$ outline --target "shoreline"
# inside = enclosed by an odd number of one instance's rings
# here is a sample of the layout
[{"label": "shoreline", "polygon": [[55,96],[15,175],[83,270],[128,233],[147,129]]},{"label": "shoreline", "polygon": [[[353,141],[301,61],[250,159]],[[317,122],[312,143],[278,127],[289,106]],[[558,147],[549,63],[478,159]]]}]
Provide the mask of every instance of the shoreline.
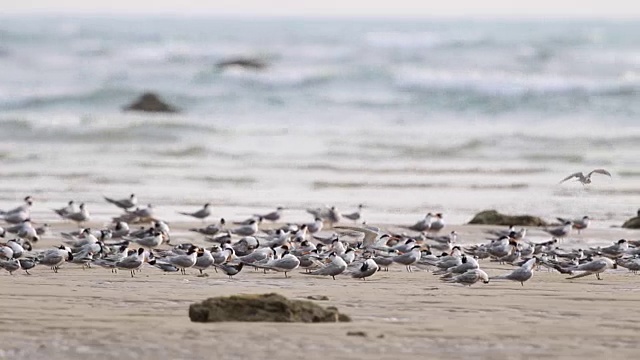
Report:
[{"label": "shoreline", "polygon": [[[408,355],[452,359],[480,358],[485,359],[549,356],[556,358],[580,358],[586,356],[610,355],[613,348],[617,357],[631,357],[637,353],[634,339],[640,325],[635,306],[640,298],[640,277],[619,269],[606,271],[601,282],[592,277],[566,281],[566,275],[540,270],[524,286],[511,282],[494,282],[467,287],[442,283],[437,277],[426,271],[405,272],[403,265],[392,266],[389,272],[379,272],[365,282],[341,275],[334,281],[329,278],[299,275],[295,270],[287,280],[281,273],[264,273],[246,269],[232,279],[208,269],[208,277],[196,277],[196,270],[189,270],[187,275],[167,274],[147,265],[134,279],[125,271],[114,274],[102,268],[86,269],[65,264],[56,275],[43,265],[32,270],[33,276],[0,272],[1,301],[4,309],[0,358],[27,359],[47,357],[51,359],[79,359],[91,354],[106,359],[153,359],[159,356],[180,359],[203,359],[215,354],[232,360],[276,355],[280,359],[317,358],[360,359],[366,357],[390,359]],[[333,306],[352,317],[352,323],[320,324],[226,323],[195,324],[188,319],[188,305],[210,297],[244,293],[266,293],[270,291],[298,299],[311,295],[326,295],[330,301],[317,301],[321,306]],[[483,236],[483,231],[494,226],[446,226],[443,231],[461,231],[460,242],[466,244]],[[172,242],[191,241],[186,229],[197,222],[172,223]],[[481,260],[481,268],[492,276],[508,271],[511,267]],[[590,235],[614,240],[619,234],[618,229],[594,229]],[[59,237],[48,235],[36,245],[38,249],[58,244]],[[72,224],[54,223],[51,228],[54,234],[75,228]],[[347,336],[348,331],[363,331],[367,337]]]}]

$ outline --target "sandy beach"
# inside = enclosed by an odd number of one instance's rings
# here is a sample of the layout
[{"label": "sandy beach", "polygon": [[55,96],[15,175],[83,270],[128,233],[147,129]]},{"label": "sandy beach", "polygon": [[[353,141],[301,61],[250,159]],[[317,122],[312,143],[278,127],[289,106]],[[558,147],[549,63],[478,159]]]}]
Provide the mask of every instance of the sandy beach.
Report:
[{"label": "sandy beach", "polygon": [[[601,282],[592,277],[566,281],[565,275],[540,269],[523,287],[518,283],[496,281],[467,287],[441,283],[437,276],[425,271],[406,272],[403,266],[392,266],[388,272],[379,272],[365,282],[345,276],[333,280],[294,273],[288,280],[280,273],[264,273],[246,269],[231,280],[209,269],[207,277],[198,277],[193,269],[185,276],[175,273],[167,274],[149,266],[133,279],[126,270],[113,274],[102,268],[84,269],[67,263],[56,275],[47,267],[37,266],[29,277],[21,271],[11,276],[5,271],[0,272],[0,302],[3,306],[0,359],[147,359],[162,358],[185,359],[256,359],[263,358],[396,359],[400,356],[457,359],[515,359],[536,357],[571,358],[596,357],[631,358],[637,354],[636,337],[640,327],[637,305],[640,300],[640,277],[622,269],[606,272]],[[192,323],[188,316],[188,305],[210,297],[246,293],[265,293],[276,292],[294,299],[303,299],[311,295],[326,295],[329,301],[317,301],[324,306],[333,306],[352,317],[353,322],[336,324]],[[460,233],[462,243],[480,242],[486,226],[449,226]],[[201,238],[187,233],[188,223],[173,224],[174,239],[204,244]],[[597,229],[593,235],[605,238],[633,237],[634,232],[617,229]],[[512,268],[483,260],[480,266],[490,275],[502,274]],[[38,250],[61,243],[58,235],[48,235],[36,245]],[[52,234],[71,229],[74,225],[60,223],[53,225]],[[352,331],[363,331],[367,337],[346,335]]]}]

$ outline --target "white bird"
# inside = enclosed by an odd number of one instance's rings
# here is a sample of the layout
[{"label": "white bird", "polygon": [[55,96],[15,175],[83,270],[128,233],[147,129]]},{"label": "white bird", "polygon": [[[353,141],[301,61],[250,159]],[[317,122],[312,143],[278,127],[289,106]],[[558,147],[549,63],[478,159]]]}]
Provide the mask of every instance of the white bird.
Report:
[{"label": "white bird", "polygon": [[189,231],[191,231],[199,233],[203,235],[213,236],[219,233],[224,230],[224,225],[225,227],[226,222],[224,218],[221,218],[219,224],[213,224],[209,225],[204,228],[190,228]]},{"label": "white bird", "polygon": [[331,261],[330,263],[323,267],[317,270],[307,273],[302,273],[308,275],[331,276],[335,281],[335,276],[341,274],[346,270],[348,265],[341,256],[337,255],[335,252],[331,252],[328,257]]},{"label": "white bird", "polygon": [[122,209],[127,210],[134,207],[139,203],[135,194],[131,194],[128,198],[126,198],[118,200],[109,198],[105,196],[104,199],[110,203],[111,203]]},{"label": "white bird", "polygon": [[578,181],[584,185],[590,184],[592,182],[591,177],[594,173],[606,175],[610,177],[612,176],[611,173],[604,169],[594,169],[585,176],[582,172],[577,172],[570,175],[559,182],[562,183],[566,181],[575,177],[577,181]]},{"label": "white bird", "polygon": [[604,257],[593,261],[583,264],[569,268],[570,275],[574,271],[584,271],[583,273],[567,278],[568,279],[574,279],[584,277],[595,273],[597,280],[603,280],[600,278],[600,274],[610,268],[615,268],[616,266],[614,262],[608,258]]},{"label": "white bird", "polygon": [[287,273],[297,268],[300,264],[300,260],[295,256],[291,254],[287,251],[285,251],[281,258],[271,260],[264,264],[260,264],[254,263],[250,265],[260,268],[284,272],[286,278],[287,277]]},{"label": "white bird", "polygon": [[474,269],[466,271],[465,273],[449,278],[445,278],[441,280],[450,283],[458,283],[470,286],[474,284],[479,281],[481,281],[486,284],[490,283],[489,282],[489,278],[487,274],[483,270],[479,269]]},{"label": "white bird", "polygon": [[323,226],[323,222],[321,218],[315,218],[314,222],[305,224],[306,226],[307,231],[311,234],[317,233],[318,232],[322,230]]},{"label": "white bird", "polygon": [[352,213],[344,214],[342,214],[343,217],[353,221],[356,222],[361,219],[362,216],[361,213],[364,206],[361,204],[359,204],[356,211]]},{"label": "white bird", "polygon": [[243,236],[251,236],[255,235],[258,231],[258,221],[252,218],[248,225],[243,225],[239,227],[232,230],[231,231],[232,234]]},{"label": "white bird", "polygon": [[66,261],[73,261],[73,256],[71,251],[67,251],[63,246],[63,249],[55,249],[52,251],[46,252],[42,258],[39,258],[39,264],[51,267],[55,274],[57,273],[60,265],[61,265]]},{"label": "white bird", "polygon": [[73,200],[70,200],[66,206],[58,209],[54,209],[52,210],[58,214],[58,215],[64,219],[68,215],[74,213],[78,211]]},{"label": "white bird", "polygon": [[162,243],[164,238],[161,232],[154,230],[152,230],[150,235],[142,238],[136,238],[124,237],[123,239],[130,241],[135,242],[144,247],[152,249],[159,247]]},{"label": "white bird", "polygon": [[274,222],[275,222],[281,219],[283,209],[285,208],[279,206],[279,207],[276,208],[276,210],[266,214],[262,215],[253,215],[257,218],[262,218],[262,219]]},{"label": "white bird", "polygon": [[25,203],[17,207],[7,211],[1,211],[0,209],[0,215],[6,215],[27,211],[29,211],[33,203],[33,200],[31,196],[27,196],[23,199]]},{"label": "white bird", "polygon": [[3,217],[4,221],[11,224],[18,224],[30,219],[30,209],[21,209],[23,210],[9,212],[4,214]]},{"label": "white bird", "polygon": [[362,248],[367,249],[377,247],[382,247],[386,242],[389,238],[389,234],[382,234],[378,228],[370,226],[357,227],[353,226],[340,225],[335,227],[335,229],[342,229],[356,231],[364,234],[364,237],[362,241]]},{"label": "white bird", "polygon": [[335,206],[332,206],[329,210],[326,219],[330,226],[331,227],[335,226],[333,225],[340,222],[342,217],[341,213],[339,212]]},{"label": "white bird", "polygon": [[393,262],[405,265],[408,272],[412,272],[411,265],[415,264],[420,260],[421,256],[421,247],[418,245],[414,245],[410,251],[404,254],[396,256],[392,258]]},{"label": "white bird", "polygon": [[529,280],[533,275],[533,268],[536,263],[537,259],[535,257],[530,259],[526,262],[520,267],[514,270],[508,274],[494,277],[491,278],[491,280],[509,280],[513,281],[520,282],[523,287],[525,281]]},{"label": "white bird", "polygon": [[204,273],[202,272],[214,264],[214,259],[210,251],[206,249],[201,249],[201,251],[198,255],[196,261],[196,263],[192,267],[200,271],[200,275]]},{"label": "white bird", "polygon": [[369,277],[375,274],[379,270],[379,266],[377,264],[374,260],[370,258],[364,261],[361,266],[354,270],[350,275],[354,278],[361,278],[365,281],[368,276]]},{"label": "white bird", "polygon": [[0,260],[0,268],[3,268],[11,274],[9,275],[13,275],[13,272],[21,269],[21,262],[16,259],[11,259],[7,261],[3,260]]},{"label": "white bird", "polygon": [[195,218],[204,220],[206,218],[211,215],[210,207],[210,203],[206,203],[202,208],[196,211],[191,213],[183,212],[177,212],[180,214],[193,217]]},{"label": "white bird", "polygon": [[173,265],[181,271],[181,274],[186,275],[186,268],[191,268],[196,264],[197,258],[197,253],[198,247],[192,246],[187,252],[186,254],[173,256],[162,260],[161,262]]},{"label": "white bird", "polygon": [[406,227],[405,228],[415,231],[421,232],[425,231],[429,229],[433,220],[433,214],[431,213],[427,213],[424,218],[415,223],[414,225]]},{"label": "white bird", "polygon": [[76,222],[79,224],[81,224],[85,222],[90,221],[91,218],[89,213],[87,209],[86,208],[84,203],[81,203],[79,207],[79,211],[71,214],[66,215],[65,218]]},{"label": "white bird", "polygon": [[561,218],[557,218],[558,220],[564,224],[568,221],[571,221],[573,225],[572,225],[574,229],[578,230],[578,234],[580,234],[580,232],[588,227],[590,223],[590,219],[589,216],[583,216],[582,218],[574,220],[569,220]]},{"label": "white bird", "polygon": [[129,270],[131,274],[131,277],[134,277],[134,272],[142,267],[143,264],[146,257],[145,249],[141,247],[137,252],[129,256],[123,258],[115,263],[115,268],[120,269]]},{"label": "white bird", "polygon": [[445,224],[442,213],[438,213],[435,215],[435,219],[432,220],[427,231],[430,232],[437,232],[444,228]]}]

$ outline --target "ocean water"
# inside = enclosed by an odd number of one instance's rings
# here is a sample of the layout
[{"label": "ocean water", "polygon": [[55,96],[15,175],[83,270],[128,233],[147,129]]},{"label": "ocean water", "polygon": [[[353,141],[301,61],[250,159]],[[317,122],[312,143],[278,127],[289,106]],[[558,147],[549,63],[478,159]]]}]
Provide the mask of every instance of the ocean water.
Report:
[{"label": "ocean water", "polygon": [[[97,17],[0,17],[0,208],[13,206],[28,193],[36,196],[35,218],[54,219],[51,209],[73,199],[86,202],[95,218],[107,221],[114,211],[100,196],[123,197],[134,191],[144,203],[154,203],[161,217],[179,221],[176,212],[212,202],[217,216],[240,218],[281,205],[288,206],[288,220],[299,221],[310,218],[302,209],[327,204],[348,212],[365,203],[365,220],[374,223],[412,223],[429,211],[443,212],[450,223],[464,223],[480,210],[494,208],[506,212],[536,214],[548,218],[590,215],[599,228],[619,225],[640,207],[640,22],[530,21],[264,19]],[[173,116],[122,113],[121,108],[149,89],[184,111]],[[232,67],[221,72],[214,64],[237,56],[262,58],[269,66],[260,72]],[[602,167],[612,171],[613,178],[596,175],[588,188],[572,182],[557,184],[567,174]]]}]

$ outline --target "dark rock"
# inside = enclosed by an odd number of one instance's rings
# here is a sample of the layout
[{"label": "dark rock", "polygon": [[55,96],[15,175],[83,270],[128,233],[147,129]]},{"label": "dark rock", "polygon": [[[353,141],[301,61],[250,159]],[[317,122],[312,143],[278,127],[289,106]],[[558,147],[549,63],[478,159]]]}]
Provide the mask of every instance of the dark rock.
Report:
[{"label": "dark rock", "polygon": [[310,300],[323,301],[328,301],[329,299],[330,298],[324,295],[312,295],[305,297]]},{"label": "dark rock", "polygon": [[350,331],[345,335],[350,336],[354,336],[367,337],[367,334],[363,331]]},{"label": "dark rock", "polygon": [[152,93],[144,93],[141,97],[131,104],[125,107],[124,110],[131,111],[158,112],[170,113],[174,113],[180,111],[175,107],[170,105],[162,101],[156,94]]},{"label": "dark rock", "polygon": [[189,316],[192,322],[202,322],[240,321],[245,322],[302,322],[306,323],[329,322],[348,322],[352,320],[346,315],[340,314],[335,307],[324,308],[312,302],[304,300],[290,300],[278,294],[273,293],[269,294],[249,295],[236,295],[228,297],[222,297],[210,298],[202,302],[189,305]]},{"label": "dark rock", "polygon": [[217,63],[216,65],[218,69],[223,69],[229,67],[236,66],[241,67],[246,69],[257,70],[262,70],[267,67],[267,63],[261,59],[253,58],[234,58],[226,60]]},{"label": "dark rock", "polygon": [[536,216],[524,215],[511,216],[502,214],[495,210],[485,210],[475,215],[473,219],[468,223],[471,224],[499,225],[510,226],[510,225],[517,226],[547,226],[547,223],[542,219]]},{"label": "dark rock", "polygon": [[634,229],[640,229],[640,213],[638,216],[631,218],[624,222],[622,226],[623,228]]}]

